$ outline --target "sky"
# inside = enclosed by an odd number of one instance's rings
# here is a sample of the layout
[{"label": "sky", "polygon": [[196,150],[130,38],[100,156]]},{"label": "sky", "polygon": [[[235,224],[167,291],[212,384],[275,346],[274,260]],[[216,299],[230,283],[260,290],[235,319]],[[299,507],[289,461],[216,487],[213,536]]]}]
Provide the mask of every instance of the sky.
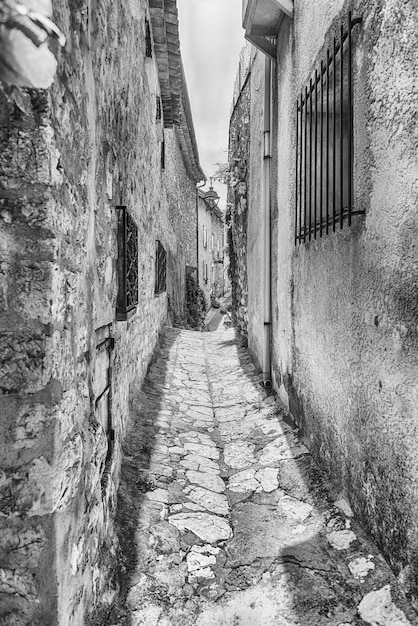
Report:
[{"label": "sky", "polygon": [[[181,51],[191,106],[201,166],[208,179],[216,171],[216,162],[227,162],[228,130],[235,77],[238,69],[239,54],[245,43],[243,30],[241,26],[242,0],[178,0],[180,40]],[[221,197],[219,207],[225,210],[226,186],[213,183],[215,188]]]}]

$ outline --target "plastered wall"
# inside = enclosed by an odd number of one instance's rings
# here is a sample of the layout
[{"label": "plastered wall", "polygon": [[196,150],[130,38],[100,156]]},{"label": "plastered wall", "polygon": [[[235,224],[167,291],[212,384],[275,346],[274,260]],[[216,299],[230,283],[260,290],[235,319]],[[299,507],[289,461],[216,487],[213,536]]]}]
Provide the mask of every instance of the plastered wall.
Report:
[{"label": "plastered wall", "polygon": [[[295,1],[295,20],[286,19],[280,31],[275,85],[276,175],[274,182],[276,207],[273,218],[273,369],[280,394],[301,426],[310,448],[336,481],[383,550],[408,593],[417,598],[418,441],[417,332],[418,273],[417,236],[418,161],[417,108],[418,61],[417,50],[418,17],[415,1],[316,2],[314,13],[308,0]],[[354,206],[366,213],[354,219],[353,226],[300,246],[294,247],[295,163],[295,101],[329,46],[350,8],[364,22],[354,30]]]},{"label": "plastered wall", "polygon": [[[154,296],[155,242],[160,239],[173,258],[183,249],[182,265],[190,250],[180,238],[167,198],[167,184],[175,187],[170,196],[185,199],[180,211],[194,209],[194,190],[182,166],[165,181],[160,166],[161,129],[156,121],[156,71],[154,59],[145,59],[145,22],[147,2],[70,2],[55,0],[54,19],[67,36],[67,45],[58,55],[58,73],[50,91],[0,89],[0,332],[0,386],[2,394],[0,420],[0,621],[22,625],[81,626],[87,623],[88,615],[98,599],[103,603],[112,602],[111,563],[116,547],[112,532],[118,482],[121,446],[130,416],[130,396],[143,379],[162,324],[167,318],[167,295]],[[116,322],[117,205],[127,205],[139,228],[139,303],[136,314],[126,322]],[[114,450],[106,465],[107,480],[102,479],[108,449],[106,435],[95,413],[95,396],[98,330],[106,325],[115,341],[111,359],[112,419]],[[173,138],[167,159],[175,150]]]}]

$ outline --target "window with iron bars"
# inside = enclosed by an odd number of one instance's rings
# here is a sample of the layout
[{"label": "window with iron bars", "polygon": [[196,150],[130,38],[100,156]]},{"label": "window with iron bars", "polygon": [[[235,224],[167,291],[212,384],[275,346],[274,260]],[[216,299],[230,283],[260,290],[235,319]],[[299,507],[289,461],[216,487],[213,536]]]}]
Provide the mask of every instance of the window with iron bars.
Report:
[{"label": "window with iron bars", "polygon": [[155,294],[159,294],[166,291],[166,252],[160,241],[156,241],[156,251],[155,274]]},{"label": "window with iron bars", "polygon": [[353,19],[350,11],[347,27],[341,26],[339,38],[334,40],[332,48],[327,50],[326,59],[321,61],[320,67],[305,87],[297,101],[296,130],[296,191],[295,214],[295,245],[314,239],[338,228],[342,229],[345,223],[351,227],[352,216],[364,212],[353,210],[353,146],[352,27],[361,22],[361,18]]},{"label": "window with iron bars", "polygon": [[117,264],[118,272],[117,318],[117,320],[122,321],[126,320],[130,314],[134,312],[138,303],[138,230],[137,225],[125,206],[116,206],[118,226],[118,260]]},{"label": "window with iron bars", "polygon": [[166,161],[165,146],[165,142],[164,137],[163,137],[160,148],[161,152],[160,153],[160,161],[161,169],[163,170],[165,169]]},{"label": "window with iron bars", "polygon": [[150,58],[153,56],[152,53],[152,41],[150,24],[148,19],[146,19],[145,22],[145,49],[146,57]]}]

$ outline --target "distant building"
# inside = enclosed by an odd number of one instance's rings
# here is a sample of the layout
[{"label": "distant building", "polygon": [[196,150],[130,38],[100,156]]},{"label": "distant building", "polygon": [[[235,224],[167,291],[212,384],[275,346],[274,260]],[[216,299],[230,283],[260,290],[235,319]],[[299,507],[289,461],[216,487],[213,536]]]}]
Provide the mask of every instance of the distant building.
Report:
[{"label": "distant building", "polygon": [[418,516],[418,384],[418,276],[417,145],[418,60],[417,49],[418,15],[415,2],[394,3],[388,0],[355,2],[270,0],[245,0],[243,15],[247,39],[253,44],[252,54],[242,56],[230,132],[231,185],[228,192],[234,316],[236,326],[263,371],[266,385],[272,384],[300,427],[308,446],[350,502],[384,552],[411,598],[418,604],[417,520]]},{"label": "distant building", "polygon": [[212,187],[206,193],[201,189],[198,190],[198,268],[199,284],[205,294],[208,306],[210,306],[211,300],[218,298],[224,294],[224,218],[223,213],[218,206],[219,197]]},{"label": "distant building", "polygon": [[87,9],[78,4],[58,0],[53,4],[57,24],[67,38],[66,51],[57,53],[58,68],[54,84],[47,90],[0,87],[0,351],[1,357],[0,480],[0,598],[2,623],[82,626],[98,602],[110,602],[108,568],[116,549],[113,530],[123,442],[129,426],[134,397],[144,378],[161,329],[173,312],[183,312],[186,265],[197,265],[196,234],[196,184],[204,179],[199,161],[179,47],[176,1],[115,3],[105,0]]}]

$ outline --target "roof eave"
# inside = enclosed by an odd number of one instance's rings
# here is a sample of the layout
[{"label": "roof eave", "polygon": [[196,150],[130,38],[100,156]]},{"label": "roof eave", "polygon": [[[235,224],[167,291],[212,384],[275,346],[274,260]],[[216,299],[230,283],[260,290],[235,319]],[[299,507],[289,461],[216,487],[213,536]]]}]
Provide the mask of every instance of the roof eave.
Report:
[{"label": "roof eave", "polygon": [[275,60],[277,56],[277,45],[272,40],[277,38],[283,20],[287,17],[293,18],[293,0],[243,0],[243,27],[245,30],[245,38],[264,54]]}]

